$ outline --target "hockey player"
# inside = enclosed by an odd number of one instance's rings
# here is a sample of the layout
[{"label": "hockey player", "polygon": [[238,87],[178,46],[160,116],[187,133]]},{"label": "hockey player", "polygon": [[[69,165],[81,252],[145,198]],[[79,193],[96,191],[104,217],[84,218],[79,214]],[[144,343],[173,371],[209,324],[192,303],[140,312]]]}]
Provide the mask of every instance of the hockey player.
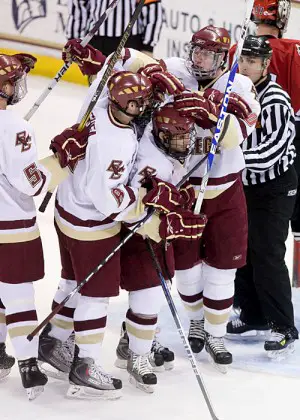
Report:
[{"label": "hockey player", "polygon": [[[28,55],[19,54],[15,56],[0,55],[0,195],[0,296],[9,333],[18,362],[22,383],[27,392],[29,399],[35,398],[42,390],[47,381],[47,377],[40,371],[37,364],[38,346],[38,339],[36,338],[29,342],[26,337],[35,327],[37,323],[37,316],[35,307],[33,282],[44,277],[44,263],[42,245],[36,220],[36,213],[33,197],[54,186],[69,175],[67,165],[75,167],[78,160],[84,158],[88,129],[80,133],[73,129],[68,129],[53,139],[50,147],[56,153],[38,162],[33,130],[30,124],[12,112],[7,106],[17,104],[26,94],[26,73],[34,66],[35,58]],[[1,343],[2,357],[5,349],[4,343]]]},{"label": "hockey player", "polygon": [[255,130],[243,145],[246,167],[243,173],[244,190],[246,195],[249,221],[249,233],[247,265],[237,271],[236,280],[244,285],[245,289],[243,298],[240,302],[241,310],[240,319],[233,320],[228,324],[227,331],[230,337],[250,336],[258,330],[261,335],[264,330],[271,328],[271,335],[265,343],[265,349],[270,357],[278,358],[292,351],[294,347],[293,342],[299,337],[294,322],[293,305],[291,299],[291,286],[287,267],[285,263],[286,241],[288,235],[289,223],[294,207],[297,176],[294,166],[295,150],[293,143],[295,132],[294,115],[289,96],[278,84],[272,81],[272,77],[268,72],[272,51],[270,43],[265,37],[247,36],[239,62],[239,72],[249,77],[255,83],[262,110],[261,117]]},{"label": "hockey player", "polygon": [[6,345],[5,345],[7,333],[7,329],[5,317],[5,308],[0,298],[0,380],[4,378],[10,374],[11,370],[15,363],[15,358],[11,356],[8,355],[6,351]]},{"label": "hockey player", "polygon": [[[66,180],[58,189],[55,213],[55,222],[60,246],[62,267],[62,287],[64,292],[83,280],[97,265],[104,258],[120,243],[120,222],[127,217],[131,220],[144,210],[145,205],[149,206],[162,204],[166,207],[177,190],[161,183],[148,191],[127,186],[128,178],[136,157],[138,143],[136,133],[131,121],[142,113],[152,96],[152,85],[145,76],[128,72],[117,72],[108,81],[109,96],[106,100],[106,106],[96,107],[91,122],[95,129],[96,135],[89,141],[86,161],[80,162],[74,176]],[[69,375],[70,385],[68,393],[70,397],[101,397],[113,399],[120,396],[121,381],[105,372],[99,363],[101,359],[101,344],[105,330],[109,297],[118,296],[120,280],[120,254],[116,253],[107,264],[91,278],[74,300],[52,320],[49,331],[41,336],[39,352],[40,358],[48,363],[61,348],[61,342],[65,342],[72,332],[74,319],[75,341],[75,355]],[[200,236],[202,229],[200,216],[194,219],[192,214],[186,215],[186,226],[180,225],[180,220],[185,220],[185,216],[175,211],[160,217],[153,216],[150,223],[145,224],[146,234],[158,240],[177,236],[182,231],[187,236]],[[131,368],[142,367],[144,359],[143,355],[131,353]],[[140,306],[146,309],[155,297],[150,297]],[[149,317],[149,312],[137,313],[133,316]],[[159,301],[161,292],[159,288],[155,296]]]},{"label": "hockey player", "polygon": [[[271,62],[269,68],[269,72],[272,76],[272,80],[277,82],[290,96],[295,116],[295,123],[296,133],[294,141],[297,155],[294,163],[299,179],[300,173],[300,98],[299,94],[300,88],[300,40],[285,39],[283,37],[287,29],[291,8],[291,0],[255,0],[251,19],[256,25],[256,34],[259,36],[266,36],[269,41],[273,51]],[[299,277],[300,233],[300,189],[298,184],[298,189],[296,202],[294,212],[291,221],[291,226],[294,237],[294,283],[298,285],[300,281]],[[240,307],[240,300],[245,298],[245,286],[242,282],[242,278],[236,281],[235,301],[234,306]],[[235,50],[235,45],[230,51],[231,58]]]},{"label": "hockey player", "polygon": [[[137,156],[131,176],[130,186],[138,188],[144,184],[147,177],[151,176],[152,182],[156,183],[158,177],[160,183],[165,182],[177,184],[185,174],[186,170],[183,165],[193,149],[195,137],[194,120],[190,118],[180,116],[173,103],[170,103],[155,111],[151,122],[147,127],[139,144]],[[160,282],[145,242],[140,235],[136,234],[121,250],[121,287],[129,291],[129,308],[126,318],[126,328],[123,324],[123,332],[117,350],[117,357],[116,366],[125,368],[128,364],[128,353],[141,351],[145,354],[149,353],[152,345],[152,349],[157,348],[157,355],[161,354],[164,358],[166,370],[172,368],[174,357],[173,352],[166,348],[159,349],[156,340],[152,344],[153,336],[150,332],[150,323],[151,317],[148,318],[148,338],[143,330],[143,320],[133,316],[134,309],[137,304],[136,297],[140,294],[141,298],[149,294],[149,298],[155,294],[161,295],[160,288]],[[169,279],[174,276],[174,261],[172,244],[152,244],[162,267],[164,278]],[[192,186],[187,184],[180,189],[178,197],[182,207],[188,209],[194,204],[195,195]],[[138,387],[150,392],[154,388],[142,387],[143,380],[138,372],[134,370],[133,374]],[[154,299],[153,308],[157,308],[154,313],[158,314],[162,302],[158,299]],[[157,315],[152,320],[154,328],[157,320]],[[153,368],[157,371],[157,362]],[[152,373],[153,380],[156,380]]]},{"label": "hockey player", "polygon": [[[202,239],[201,245],[192,242],[190,247],[174,242],[176,277],[179,294],[190,318],[189,339],[193,352],[198,353],[205,347],[213,361],[222,372],[224,367],[232,362],[232,354],[226,350],[223,339],[233,300],[235,271],[245,264],[247,241],[247,220],[245,200],[240,175],[245,165],[240,144],[253,131],[260,109],[251,80],[241,75],[236,75],[227,110],[230,122],[226,133],[218,148],[211,171],[201,210],[207,215],[208,221]],[[165,60],[168,70],[177,76],[192,93],[184,93],[175,98],[175,106],[183,116],[192,116],[196,121],[196,145],[189,163],[188,170],[208,152],[220,110],[219,105],[222,99],[228,77],[227,66],[227,59],[231,38],[225,29],[208,26],[193,35],[190,45],[187,59],[173,58]],[[204,173],[204,164],[189,178],[197,193]]]}]

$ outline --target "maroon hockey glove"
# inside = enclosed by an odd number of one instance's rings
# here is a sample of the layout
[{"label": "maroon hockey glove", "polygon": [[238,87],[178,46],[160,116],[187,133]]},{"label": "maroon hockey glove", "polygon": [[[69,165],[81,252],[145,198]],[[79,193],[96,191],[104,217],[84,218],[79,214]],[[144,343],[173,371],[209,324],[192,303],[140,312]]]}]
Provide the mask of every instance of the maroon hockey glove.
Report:
[{"label": "maroon hockey glove", "polygon": [[151,63],[139,69],[138,72],[139,73],[147,77],[149,77],[154,73],[163,72],[167,71],[167,68],[165,62],[162,60],[158,61],[160,62],[155,63]]},{"label": "maroon hockey glove", "polygon": [[96,75],[102,68],[105,62],[106,58],[102,53],[88,44],[85,48],[80,45],[81,41],[80,39],[72,39],[67,42],[63,49],[62,56],[63,61],[68,62],[73,61],[77,63],[83,75],[91,76],[92,75]]},{"label": "maroon hockey glove", "polygon": [[26,73],[29,73],[34,67],[37,61],[36,57],[32,56],[33,55],[23,53],[19,53],[12,56],[16,58],[21,62],[22,68]]},{"label": "maroon hockey glove", "polygon": [[193,117],[195,120],[196,124],[205,129],[209,129],[215,126],[218,119],[219,113],[219,109],[217,105],[208,99],[196,92],[192,93],[184,93],[177,95],[174,99],[174,106],[179,112],[182,116]]},{"label": "maroon hockey glove", "polygon": [[143,202],[146,206],[150,206],[163,213],[167,213],[174,210],[179,207],[180,207],[182,198],[180,192],[171,184],[163,181],[158,178],[152,177],[147,179],[143,185],[149,192],[143,197]]},{"label": "maroon hockey glove", "polygon": [[73,173],[79,160],[85,159],[86,147],[87,147],[90,128],[86,127],[79,133],[78,128],[79,124],[75,124],[70,128],[65,129],[62,133],[54,137],[51,141],[50,148],[56,155],[59,161],[61,167],[64,168],[68,166]]},{"label": "maroon hockey glove", "polygon": [[204,229],[207,222],[207,218],[204,214],[196,215],[189,211],[182,211],[180,212],[171,212],[165,215],[160,215],[161,222],[159,228],[159,234],[162,239],[169,240],[175,239],[179,238],[189,240],[196,240],[201,238]]},{"label": "maroon hockey glove", "polygon": [[[245,102],[241,96],[235,93],[230,93],[229,98],[227,109],[227,113],[232,114],[239,118],[246,120],[250,115],[252,111],[248,104]],[[210,88],[205,90],[204,97],[215,103],[220,108],[223,100],[224,94],[219,91],[215,89]]]},{"label": "maroon hockey glove", "polygon": [[158,91],[164,94],[173,95],[177,95],[184,91],[186,89],[185,88],[182,82],[175,76],[171,73],[170,73],[166,71],[164,72],[155,72],[150,75],[149,78],[153,86],[154,90],[154,91]]},{"label": "maroon hockey glove", "polygon": [[194,203],[196,198],[195,195],[195,191],[192,185],[187,181],[180,187],[179,191],[181,195],[182,201],[181,199],[182,206],[184,209],[189,210],[191,209]]}]

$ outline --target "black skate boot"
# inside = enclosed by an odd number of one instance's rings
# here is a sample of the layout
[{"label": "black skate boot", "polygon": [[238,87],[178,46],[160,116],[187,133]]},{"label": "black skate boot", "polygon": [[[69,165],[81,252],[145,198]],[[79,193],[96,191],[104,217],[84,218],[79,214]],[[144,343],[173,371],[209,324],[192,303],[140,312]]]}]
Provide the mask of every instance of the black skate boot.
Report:
[{"label": "black skate boot", "polygon": [[155,334],[154,339],[152,345],[151,351],[156,357],[156,355],[160,355],[162,356],[164,360],[164,364],[163,365],[166,370],[170,370],[174,368],[174,358],[175,360],[174,352],[163,346],[158,340],[156,335]]},{"label": "black skate boot", "polygon": [[[115,366],[122,369],[126,369],[129,355],[129,340],[128,335],[126,331],[126,323],[122,322],[120,339],[116,350],[116,354],[117,358],[115,362]],[[164,371],[164,359],[162,355],[154,352],[150,352],[149,355],[149,361],[152,367],[153,367],[153,371],[158,372]]]},{"label": "black skate boot", "polygon": [[294,345],[294,341],[298,338],[298,330],[294,327],[283,327],[273,326],[271,332],[270,336],[268,341],[265,341],[264,348],[267,352],[268,357],[272,359],[280,361],[283,360],[295,351]]},{"label": "black skate boot", "polygon": [[14,366],[15,362],[15,358],[11,356],[9,356],[6,352],[6,347],[5,343],[0,343],[0,380],[3,379],[9,375],[11,371],[11,368]]},{"label": "black skate boot", "polygon": [[19,369],[23,386],[26,390],[28,398],[31,401],[38,397],[44,390],[44,386],[49,381],[46,375],[40,371],[36,357],[24,360],[18,360]]},{"label": "black skate boot", "polygon": [[236,318],[227,324],[227,331],[226,338],[232,340],[260,341],[264,340],[268,337],[270,328],[268,325],[250,325],[243,322],[240,318]]},{"label": "black skate boot", "polygon": [[101,366],[97,365],[92,358],[81,358],[77,356],[79,351],[77,346],[75,346],[75,355],[69,375],[70,386],[66,395],[71,398],[92,399],[116,399],[121,397],[122,381],[105,372]]},{"label": "black skate boot", "polygon": [[154,393],[154,387],[157,383],[157,377],[153,372],[153,368],[150,363],[149,358],[149,354],[141,355],[136,354],[129,350],[129,357],[127,365],[127,370],[130,375],[129,381],[135,386],[140,389],[148,393]]},{"label": "black skate boot", "polygon": [[44,372],[49,376],[54,378],[63,380],[67,380],[71,365],[74,356],[75,336],[73,332],[68,339],[64,343],[60,340],[50,336],[49,333],[51,330],[51,325],[50,323],[46,325],[39,338],[39,352],[38,357],[40,362],[40,366],[43,372]]},{"label": "black skate boot", "polygon": [[200,320],[191,320],[190,323],[190,327],[188,337],[189,343],[194,354],[195,353],[199,353],[203,350],[205,342],[204,320],[204,319]]},{"label": "black skate boot", "polygon": [[210,360],[217,369],[222,373],[227,373],[227,368],[232,362],[232,355],[226,348],[224,344],[224,339],[222,338],[215,337],[207,333],[206,334],[205,348],[209,356]]}]

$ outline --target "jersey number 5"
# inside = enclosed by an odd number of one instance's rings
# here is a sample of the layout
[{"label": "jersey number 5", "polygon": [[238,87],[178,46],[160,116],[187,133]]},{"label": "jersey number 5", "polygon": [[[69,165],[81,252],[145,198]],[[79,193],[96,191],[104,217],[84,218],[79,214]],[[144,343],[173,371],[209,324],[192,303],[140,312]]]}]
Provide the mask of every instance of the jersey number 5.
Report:
[{"label": "jersey number 5", "polygon": [[35,163],[32,163],[23,170],[26,177],[28,181],[32,187],[33,188],[40,182],[42,178],[40,172],[37,167]]}]

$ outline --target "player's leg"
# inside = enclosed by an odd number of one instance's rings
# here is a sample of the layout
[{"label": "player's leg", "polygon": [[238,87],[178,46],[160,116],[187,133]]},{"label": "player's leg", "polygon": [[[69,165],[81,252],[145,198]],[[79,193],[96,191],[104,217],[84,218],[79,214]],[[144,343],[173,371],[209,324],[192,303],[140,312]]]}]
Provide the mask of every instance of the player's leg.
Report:
[{"label": "player's leg", "polygon": [[37,364],[38,350],[38,338],[34,337],[32,341],[27,341],[27,335],[31,333],[37,325],[37,318],[33,282],[44,277],[44,263],[41,239],[40,238],[27,242],[8,244],[2,244],[0,251],[1,270],[0,287],[0,294],[2,302],[5,308],[6,323],[8,331],[18,362],[22,383],[30,400],[35,398],[42,392],[47,381],[47,377],[39,369]]},{"label": "player's leg", "polygon": [[7,334],[7,329],[5,315],[5,308],[0,298],[0,380],[8,376],[11,371],[11,369],[15,363],[15,358],[11,356],[8,355],[6,351],[6,345],[5,345]]}]

